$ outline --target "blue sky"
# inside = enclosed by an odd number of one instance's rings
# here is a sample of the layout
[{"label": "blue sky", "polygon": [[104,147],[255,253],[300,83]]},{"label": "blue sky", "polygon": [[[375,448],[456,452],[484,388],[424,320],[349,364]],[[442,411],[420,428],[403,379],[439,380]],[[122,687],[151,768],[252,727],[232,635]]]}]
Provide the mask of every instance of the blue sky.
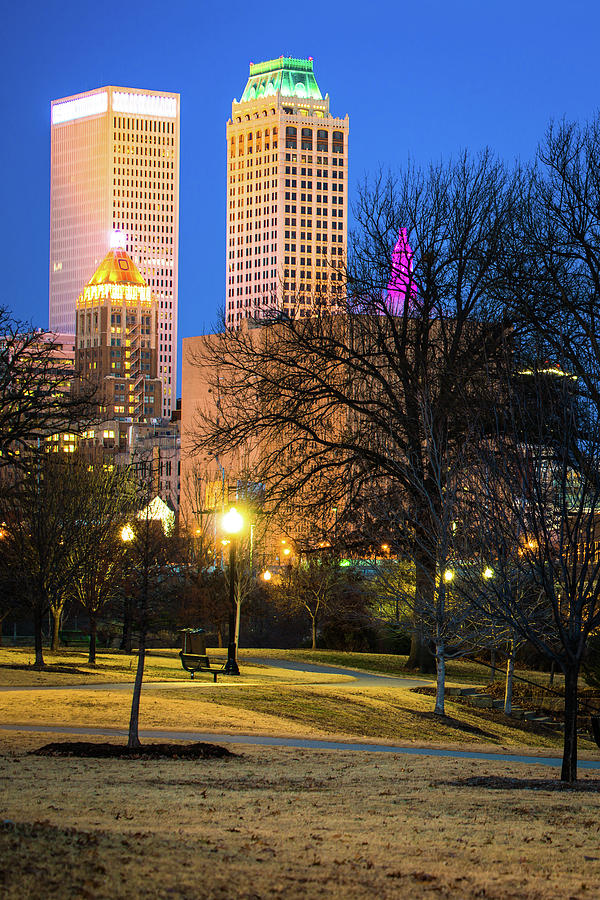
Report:
[{"label": "blue sky", "polygon": [[0,218],[2,244],[8,257],[2,301],[21,317],[45,327],[48,319],[48,271],[50,99],[108,84],[176,91],[182,94],[179,322],[180,338],[210,330],[224,297],[225,245],[225,127],[233,98],[242,96],[250,62],[286,55],[315,58],[315,73],[322,92],[330,94],[333,115],[350,115],[350,202],[356,183],[380,167],[398,171],[410,157],[420,164],[454,155],[465,147],[474,152],[487,145],[508,161],[530,158],[551,117],[583,120],[595,115],[598,105],[598,45],[600,41],[600,5],[594,0],[544,0],[453,0],[425,0],[414,4],[330,0],[316,4],[205,3],[201,0],[104,5],[66,0],[62,3],[21,0],[5,10],[0,48],[4,72],[0,92],[5,134],[0,150],[3,214]]}]

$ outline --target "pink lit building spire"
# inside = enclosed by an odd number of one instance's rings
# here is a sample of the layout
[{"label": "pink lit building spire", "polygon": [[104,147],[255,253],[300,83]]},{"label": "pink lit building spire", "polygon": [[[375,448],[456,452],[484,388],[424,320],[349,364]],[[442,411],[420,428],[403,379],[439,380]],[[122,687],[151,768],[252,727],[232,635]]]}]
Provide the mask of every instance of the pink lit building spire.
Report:
[{"label": "pink lit building spire", "polygon": [[398,238],[392,254],[392,266],[387,291],[386,307],[391,315],[402,315],[406,303],[411,304],[417,297],[416,285],[412,274],[413,270],[413,253],[408,242],[407,230],[403,226],[400,230]]}]

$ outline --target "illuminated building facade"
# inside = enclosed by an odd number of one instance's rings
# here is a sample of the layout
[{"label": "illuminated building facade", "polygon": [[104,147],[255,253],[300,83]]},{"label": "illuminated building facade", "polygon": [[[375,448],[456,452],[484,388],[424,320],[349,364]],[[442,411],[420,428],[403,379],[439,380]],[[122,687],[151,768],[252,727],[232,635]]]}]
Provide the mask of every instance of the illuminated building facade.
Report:
[{"label": "illuminated building facade", "polygon": [[110,250],[77,299],[76,306],[76,336],[75,365],[81,376],[99,384],[102,396],[100,413],[103,419],[120,419],[126,421],[142,421],[159,418],[161,414],[161,381],[157,374],[158,312],[156,299],[152,297],[150,288],[125,250]]},{"label": "illuminated building facade", "polygon": [[233,100],[231,118],[227,124],[227,176],[228,182],[227,233],[226,319],[229,326],[236,326],[245,318],[262,318],[275,312],[306,316],[317,297],[331,298],[342,293],[347,244],[348,118],[334,118],[329,111],[329,95],[323,98],[314,74],[312,59],[281,58],[251,65],[249,78],[240,101]]},{"label": "illuminated building facade", "polygon": [[162,416],[169,416],[175,405],[177,370],[178,227],[179,215],[179,94],[109,86],[55,101],[51,104],[51,208],[49,286],[49,326],[52,331],[74,334],[76,299],[89,274],[98,267],[111,245],[111,236],[118,232],[121,246],[130,254],[158,302],[158,373],[162,383]]}]

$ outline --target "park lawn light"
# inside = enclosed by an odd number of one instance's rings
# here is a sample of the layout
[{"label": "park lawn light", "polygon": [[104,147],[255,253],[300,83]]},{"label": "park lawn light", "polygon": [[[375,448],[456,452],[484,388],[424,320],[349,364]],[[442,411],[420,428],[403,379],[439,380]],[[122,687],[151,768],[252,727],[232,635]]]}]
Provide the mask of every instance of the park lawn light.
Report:
[{"label": "park lawn light", "polygon": [[229,590],[230,598],[228,657],[224,670],[224,674],[231,675],[239,675],[240,673],[236,658],[235,627],[235,619],[236,605],[235,600],[236,578],[236,537],[245,525],[242,515],[232,506],[228,513],[224,515],[221,522],[223,530],[232,537],[229,542]]},{"label": "park lawn light", "polygon": [[272,577],[272,573],[267,569],[263,572],[262,577],[264,581],[268,582],[270,581]]},{"label": "park lawn light", "polygon": [[483,574],[484,579],[488,580],[492,578],[494,574],[494,573],[493,569],[488,566],[484,569]]},{"label": "park lawn light", "polygon": [[444,580],[447,584],[448,583],[452,581],[454,577],[454,573],[452,570],[448,569],[444,571]]},{"label": "park lawn light", "polygon": [[290,555],[291,552],[290,548],[286,547],[285,547],[283,551],[284,555],[286,556]]}]

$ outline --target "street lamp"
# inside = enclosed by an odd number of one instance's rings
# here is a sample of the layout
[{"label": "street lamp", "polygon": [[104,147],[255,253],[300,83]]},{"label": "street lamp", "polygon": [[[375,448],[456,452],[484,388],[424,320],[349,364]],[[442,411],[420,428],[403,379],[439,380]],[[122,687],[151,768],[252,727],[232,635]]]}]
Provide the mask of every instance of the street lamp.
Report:
[{"label": "street lamp", "polygon": [[223,674],[232,675],[239,675],[240,673],[236,658],[235,627],[235,591],[236,569],[236,536],[243,528],[244,520],[240,513],[233,507],[222,517],[222,526],[224,531],[231,536],[229,543],[229,584],[230,602],[228,655]]},{"label": "street lamp", "polygon": [[262,577],[264,581],[268,582],[272,579],[272,574],[269,569],[267,569],[263,572]]},{"label": "street lamp", "polygon": [[454,576],[454,572],[452,570],[448,569],[444,571],[444,582],[449,583],[453,580]]},{"label": "street lamp", "polygon": [[123,526],[120,533],[121,539],[124,543],[129,543],[134,539],[135,535],[133,528],[130,524],[125,524],[127,525]]}]

